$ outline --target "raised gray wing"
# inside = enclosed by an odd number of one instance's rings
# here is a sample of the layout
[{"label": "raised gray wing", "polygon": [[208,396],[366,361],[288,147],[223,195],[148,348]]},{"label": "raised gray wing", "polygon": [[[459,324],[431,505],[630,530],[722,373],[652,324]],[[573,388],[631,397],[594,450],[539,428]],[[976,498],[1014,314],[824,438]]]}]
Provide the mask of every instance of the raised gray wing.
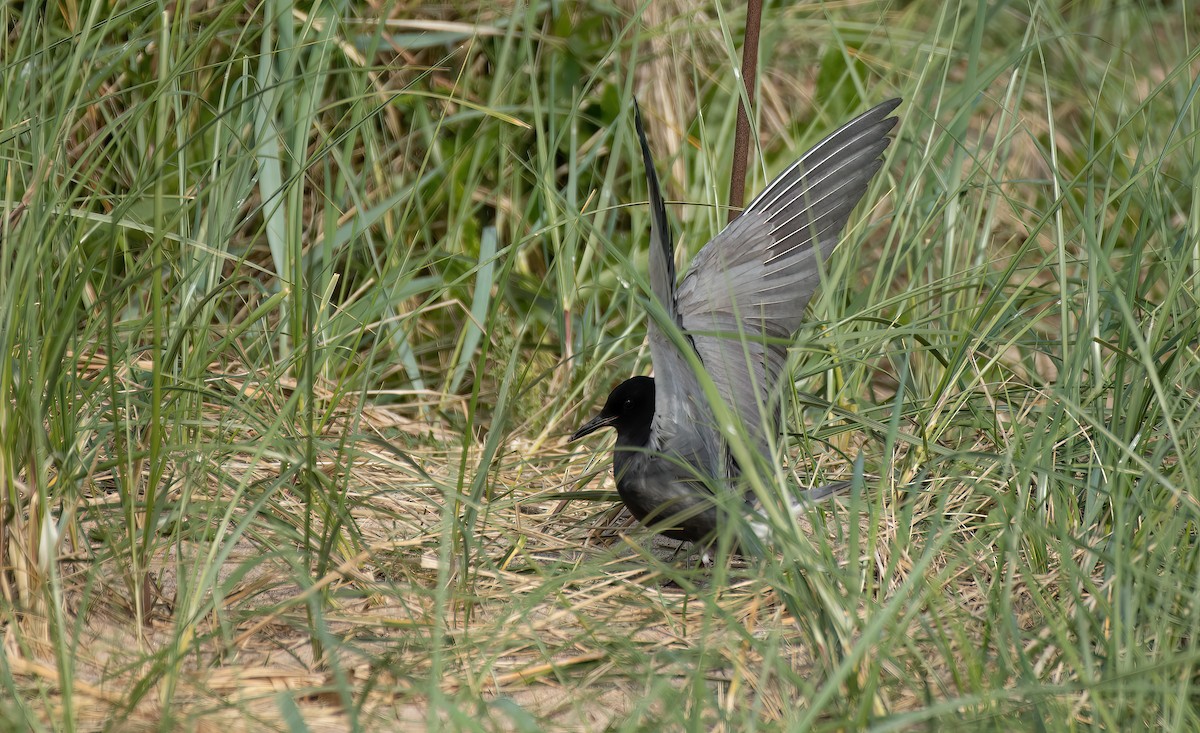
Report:
[{"label": "raised gray wing", "polygon": [[[655,379],[655,410],[651,433],[651,449],[671,455],[712,476],[719,475],[720,441],[714,427],[710,408],[691,365],[651,314],[648,320],[648,334]],[[649,257],[649,275],[652,294],[682,333],[682,323],[675,296],[675,272],[673,246],[666,210],[639,109],[635,103],[635,123],[646,172],[651,218]]]},{"label": "raised gray wing", "polygon": [[[897,119],[888,116],[902,100],[894,99],[873,108],[826,137],[770,183],[749,207],[696,255],[672,302],[678,317],[727,405],[740,416],[761,449],[769,431],[776,430],[776,389],[791,339],[802,321],[805,307],[819,282],[817,248],[823,260],[838,242],[851,212],[864,195],[869,182],[882,165],[881,157]],[[661,360],[651,341],[652,353],[657,371]]]}]

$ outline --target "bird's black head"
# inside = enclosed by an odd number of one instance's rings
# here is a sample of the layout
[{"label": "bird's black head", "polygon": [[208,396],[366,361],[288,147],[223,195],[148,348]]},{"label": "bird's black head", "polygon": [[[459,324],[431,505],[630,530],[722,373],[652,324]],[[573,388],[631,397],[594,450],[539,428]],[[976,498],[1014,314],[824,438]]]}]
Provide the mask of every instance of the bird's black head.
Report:
[{"label": "bird's black head", "polygon": [[654,412],[655,389],[653,377],[636,376],[621,383],[611,392],[601,413],[581,427],[571,437],[572,441],[605,427],[613,427],[618,433],[618,444],[643,446],[648,444]]}]

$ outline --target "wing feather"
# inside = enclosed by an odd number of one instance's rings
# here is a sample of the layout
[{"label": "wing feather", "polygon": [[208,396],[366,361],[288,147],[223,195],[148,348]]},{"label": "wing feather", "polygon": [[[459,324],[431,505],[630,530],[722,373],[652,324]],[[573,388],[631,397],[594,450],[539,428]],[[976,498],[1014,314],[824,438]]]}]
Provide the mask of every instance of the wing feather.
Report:
[{"label": "wing feather", "polygon": [[[655,411],[652,424],[650,449],[667,454],[712,476],[719,475],[720,441],[714,427],[710,408],[691,365],[652,315],[648,320],[648,336],[655,377]],[[665,310],[667,316],[682,332],[682,322],[675,295],[675,274],[673,244],[666,210],[639,108],[635,103],[635,123],[646,173],[651,219],[649,258],[649,278],[653,296]]]},{"label": "wing feather", "polygon": [[[673,315],[688,333],[699,356],[726,403],[737,412],[760,447],[766,443],[767,431],[774,429],[778,380],[785,364],[789,342],[800,325],[807,304],[819,282],[817,251],[825,259],[837,243],[850,215],[882,164],[882,156],[897,118],[887,116],[901,103],[895,98],[872,109],[830,134],[773,180],[744,212],[697,253],[679,289],[669,296]],[[652,335],[651,346],[657,374],[661,364]],[[664,207],[660,231],[666,231]],[[643,135],[643,154],[649,158]]]}]

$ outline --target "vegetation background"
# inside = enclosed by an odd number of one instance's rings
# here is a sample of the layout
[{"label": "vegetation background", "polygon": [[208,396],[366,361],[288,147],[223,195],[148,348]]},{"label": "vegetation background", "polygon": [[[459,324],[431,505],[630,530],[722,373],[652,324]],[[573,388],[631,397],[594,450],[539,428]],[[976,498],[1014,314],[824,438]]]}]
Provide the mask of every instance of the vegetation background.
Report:
[{"label": "vegetation background", "polygon": [[563,442],[615,382],[646,369],[642,284],[648,219],[630,112],[635,94],[645,111],[686,260],[724,223],[745,8],[726,1],[583,2],[0,2],[0,645],[0,730],[392,730],[410,728],[678,730],[1198,730],[1200,351],[1198,168],[1200,5],[1166,1],[769,3],[765,11],[750,193],[840,122],[893,95],[906,99],[888,161],[830,261],[796,355],[792,438],[775,486],[853,476],[854,496],[783,528],[775,553],[706,570],[652,551],[649,537],[615,513],[606,452]]}]

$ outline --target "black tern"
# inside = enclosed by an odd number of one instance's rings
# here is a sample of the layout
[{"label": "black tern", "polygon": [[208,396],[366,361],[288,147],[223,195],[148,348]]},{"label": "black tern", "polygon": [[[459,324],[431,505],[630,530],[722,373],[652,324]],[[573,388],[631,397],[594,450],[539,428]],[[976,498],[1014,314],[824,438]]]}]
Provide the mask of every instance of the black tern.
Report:
[{"label": "black tern", "polygon": [[[744,424],[752,445],[765,455],[772,432],[779,433],[779,383],[789,346],[802,321],[805,308],[820,280],[818,254],[823,261],[837,244],[850,215],[879,169],[897,118],[888,116],[902,101],[896,98],[878,105],[830,134],[775,178],[743,212],[700,250],[676,288],[673,245],[666,211],[640,113],[635,104],[635,121],[647,178],[651,219],[649,273],[651,291],[685,339],[674,339],[649,317],[648,336],[655,377],[634,376],[612,390],[601,413],[571,435],[573,441],[607,426],[617,431],[612,462],[619,495],[633,516],[671,538],[696,542],[711,542],[724,510],[711,485],[741,493],[733,505],[754,511],[748,487],[735,488],[741,473],[691,362],[698,360],[727,409]],[[823,499],[840,489],[846,482],[809,490],[801,503]],[[689,345],[695,352],[691,360],[676,344]],[[754,531],[762,539],[761,523]]]}]

